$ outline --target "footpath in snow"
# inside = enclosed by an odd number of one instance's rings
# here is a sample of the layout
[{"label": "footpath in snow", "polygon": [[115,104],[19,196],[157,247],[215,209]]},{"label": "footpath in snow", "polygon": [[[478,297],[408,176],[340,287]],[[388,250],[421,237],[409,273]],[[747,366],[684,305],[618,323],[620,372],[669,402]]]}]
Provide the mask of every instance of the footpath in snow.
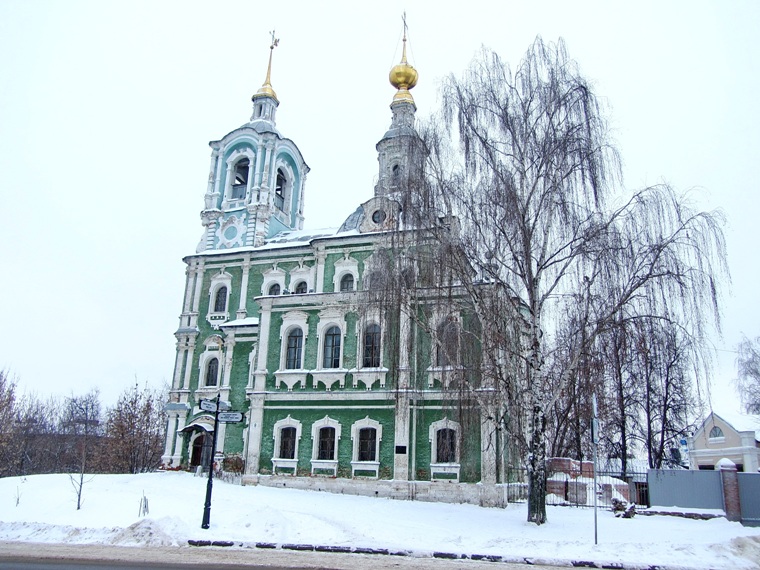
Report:
[{"label": "footpath in snow", "polygon": [[[189,540],[227,541],[248,546],[265,543],[276,545],[299,544],[406,552],[414,556],[430,556],[434,553],[452,553],[567,565],[574,560],[621,568],[760,568],[760,528],[747,528],[720,518],[705,521],[666,516],[637,516],[632,519],[615,518],[609,510],[598,512],[599,544],[594,546],[593,510],[584,508],[548,507],[548,523],[539,527],[526,522],[526,505],[514,504],[505,509],[393,500],[264,487],[245,487],[215,481],[209,530],[200,529],[207,480],[179,471],[138,475],[95,475],[84,487],[82,510],[76,511],[76,500],[68,474],[44,475],[0,479],[0,541],[137,546],[187,546]],[[140,516],[141,497],[148,498],[149,515]]]}]

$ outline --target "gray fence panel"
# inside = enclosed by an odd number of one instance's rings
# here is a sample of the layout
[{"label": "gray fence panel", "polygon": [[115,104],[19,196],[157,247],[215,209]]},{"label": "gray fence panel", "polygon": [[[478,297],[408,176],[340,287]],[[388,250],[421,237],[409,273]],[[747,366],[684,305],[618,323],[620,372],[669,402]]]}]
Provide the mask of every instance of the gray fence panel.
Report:
[{"label": "gray fence panel", "polygon": [[749,473],[739,472],[738,477],[739,491],[742,515],[742,523],[748,526],[760,526],[760,473]]},{"label": "gray fence panel", "polygon": [[720,471],[681,470],[660,470],[650,469],[647,475],[650,505],[665,506],[665,507],[674,506],[688,508],[699,508],[720,509],[724,508]]}]

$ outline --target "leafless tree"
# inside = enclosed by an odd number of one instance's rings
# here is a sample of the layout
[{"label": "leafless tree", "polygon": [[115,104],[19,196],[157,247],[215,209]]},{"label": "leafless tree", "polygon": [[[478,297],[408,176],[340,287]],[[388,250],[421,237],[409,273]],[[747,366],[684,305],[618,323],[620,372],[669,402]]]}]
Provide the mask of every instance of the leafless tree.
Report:
[{"label": "leafless tree", "polygon": [[136,383],[120,395],[116,405],[107,412],[106,434],[108,450],[108,470],[120,473],[139,473],[151,471],[160,465],[163,447],[166,416],[163,409],[166,398],[164,393],[144,387],[141,391]]},{"label": "leafless tree", "polygon": [[718,324],[718,279],[726,273],[720,213],[695,212],[666,185],[640,190],[626,200],[616,193],[619,180],[618,162],[597,98],[566,52],[563,42],[547,44],[537,38],[514,73],[496,54],[484,50],[461,78],[450,77],[443,86],[443,109],[439,126],[424,135],[428,153],[428,191],[437,219],[455,219],[458,223],[436,233],[443,255],[435,261],[454,275],[452,282],[477,318],[482,359],[479,363],[483,384],[493,390],[496,428],[505,430],[521,444],[529,483],[528,521],[545,523],[547,427],[553,407],[578,375],[601,335],[619,323],[646,317],[667,319],[680,324],[693,339],[704,339],[704,326],[711,320]]},{"label": "leafless tree", "polygon": [[0,370],[0,476],[10,474],[9,472],[12,461],[14,445],[13,421],[16,407],[16,384],[10,377],[9,373],[4,370]]},{"label": "leafless tree", "polygon": [[87,469],[91,469],[91,465],[96,455],[96,438],[102,434],[101,417],[101,407],[98,390],[94,389],[82,396],[72,396],[67,398],[64,408],[64,414],[62,420],[62,426],[65,432],[69,436],[75,452],[71,457],[70,470],[70,478],[77,497],[77,510],[81,509],[83,489],[88,480],[86,477]]},{"label": "leafless tree", "polygon": [[760,414],[760,337],[755,338],[753,341],[746,338],[743,338],[738,347],[739,355],[737,359],[738,371],[738,375],[737,384],[742,404],[748,413]]}]

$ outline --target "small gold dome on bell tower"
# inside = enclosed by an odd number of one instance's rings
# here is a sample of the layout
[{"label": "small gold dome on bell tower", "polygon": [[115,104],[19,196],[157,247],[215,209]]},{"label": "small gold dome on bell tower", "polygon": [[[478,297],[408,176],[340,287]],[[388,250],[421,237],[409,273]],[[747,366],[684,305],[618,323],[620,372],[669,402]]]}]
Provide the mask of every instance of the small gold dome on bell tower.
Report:
[{"label": "small gold dome on bell tower", "polygon": [[389,74],[389,82],[398,90],[393,99],[393,103],[398,102],[408,102],[414,104],[414,100],[409,90],[413,88],[417,83],[418,79],[418,73],[415,68],[408,63],[406,52],[406,41],[407,43],[406,33],[407,25],[404,17],[404,24],[403,47],[401,62],[392,68]]}]

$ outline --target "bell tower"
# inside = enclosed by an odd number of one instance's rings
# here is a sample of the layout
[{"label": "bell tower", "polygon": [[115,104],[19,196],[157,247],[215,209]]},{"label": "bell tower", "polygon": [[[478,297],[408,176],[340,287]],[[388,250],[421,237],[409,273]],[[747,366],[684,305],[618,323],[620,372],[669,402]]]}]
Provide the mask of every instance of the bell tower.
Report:
[{"label": "bell tower", "polygon": [[281,231],[303,229],[303,209],[305,180],[309,169],[295,143],[281,135],[276,128],[276,112],[280,103],[271,83],[273,52],[280,42],[272,31],[269,57],[265,81],[252,97],[253,111],[248,123],[232,131],[219,140],[209,142],[212,150],[208,183],[201,218],[205,230],[196,252],[245,247],[257,247]]},{"label": "bell tower", "polygon": [[392,121],[389,129],[377,144],[379,168],[378,182],[375,187],[375,196],[384,196],[402,191],[408,184],[410,175],[415,175],[420,172],[419,154],[417,142],[418,138],[414,127],[417,108],[410,90],[418,83],[418,71],[407,61],[407,26],[404,18],[403,50],[400,63],[393,67],[389,74],[389,81],[397,90],[390,106],[392,113]]}]

